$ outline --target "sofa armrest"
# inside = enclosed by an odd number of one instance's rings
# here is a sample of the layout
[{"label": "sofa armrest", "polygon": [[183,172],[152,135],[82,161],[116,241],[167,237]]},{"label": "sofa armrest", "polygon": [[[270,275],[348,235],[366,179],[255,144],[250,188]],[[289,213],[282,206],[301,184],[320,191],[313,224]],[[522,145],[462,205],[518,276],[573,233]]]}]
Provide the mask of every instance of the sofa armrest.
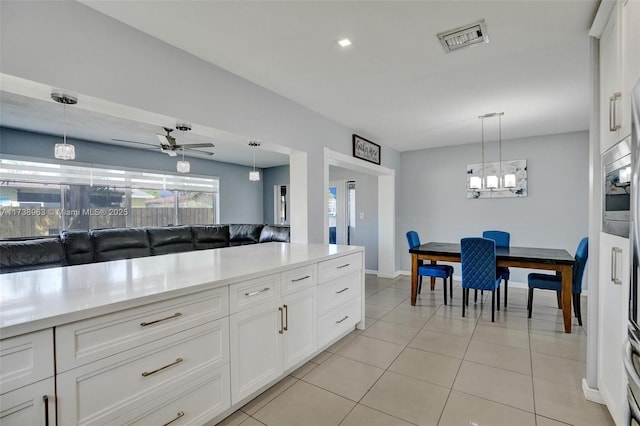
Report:
[{"label": "sofa armrest", "polygon": [[0,273],[16,272],[20,271],[53,267],[65,266],[66,262],[64,250],[59,237],[45,237],[41,238],[10,240],[0,241]]}]

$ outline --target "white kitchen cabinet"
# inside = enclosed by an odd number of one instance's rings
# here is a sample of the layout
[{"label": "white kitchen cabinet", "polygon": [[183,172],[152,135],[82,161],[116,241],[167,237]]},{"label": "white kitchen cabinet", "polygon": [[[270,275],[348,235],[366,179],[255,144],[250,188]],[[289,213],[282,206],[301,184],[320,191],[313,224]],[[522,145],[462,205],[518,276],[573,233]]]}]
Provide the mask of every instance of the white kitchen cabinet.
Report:
[{"label": "white kitchen cabinet", "polygon": [[621,5],[617,2],[613,8],[608,21],[600,38],[600,152],[603,153],[625,136],[628,132],[629,112],[625,110],[625,105],[629,104],[628,93],[623,93],[623,75],[622,40],[621,33],[622,25],[620,21]]},{"label": "white kitchen cabinet", "polygon": [[363,256],[361,252],[324,261],[318,263],[318,311],[319,315],[318,324],[318,347],[326,347],[352,330],[364,318],[363,311]]},{"label": "white kitchen cabinet", "polygon": [[0,424],[4,426],[43,425],[56,425],[55,402],[54,361],[53,356],[53,330],[50,328],[39,331],[0,340]]},{"label": "white kitchen cabinet", "polygon": [[629,266],[629,256],[630,244],[629,239],[605,233],[600,233],[599,285],[599,303],[600,307],[598,333],[600,341],[598,347],[598,387],[602,396],[606,403],[612,416],[617,424],[621,424],[622,420],[626,415],[626,376],[623,364],[622,349],[626,339],[626,326],[628,318]]},{"label": "white kitchen cabinet", "polygon": [[47,425],[52,426],[56,425],[55,397],[55,388],[54,377],[49,378],[0,395],[0,424],[3,426],[42,426]]},{"label": "white kitchen cabinet", "polygon": [[[627,0],[623,2],[623,7],[622,11],[623,19],[623,67],[624,93],[629,94],[633,88],[640,80],[640,1],[636,0]],[[626,96],[625,105],[626,111],[630,111],[630,96]],[[630,120],[626,120],[627,135],[630,132]]]},{"label": "white kitchen cabinet", "polygon": [[230,315],[230,343],[232,404],[236,403],[278,378],[287,370],[309,358],[316,351],[316,326],[315,287],[296,292],[280,299],[275,303],[267,303]]}]

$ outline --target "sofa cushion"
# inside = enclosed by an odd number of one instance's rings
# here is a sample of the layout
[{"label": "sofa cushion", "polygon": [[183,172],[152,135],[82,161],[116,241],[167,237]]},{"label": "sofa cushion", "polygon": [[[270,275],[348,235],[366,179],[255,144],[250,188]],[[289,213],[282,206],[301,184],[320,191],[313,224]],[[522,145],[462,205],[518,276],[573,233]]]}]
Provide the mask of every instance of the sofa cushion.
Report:
[{"label": "sofa cushion", "polygon": [[266,225],[262,228],[259,239],[259,243],[268,242],[290,242],[290,226],[282,226]]},{"label": "sofa cushion", "polygon": [[229,245],[233,246],[251,244],[255,244],[259,242],[261,232],[264,225],[260,224],[230,224],[229,227],[230,236]]},{"label": "sofa cushion", "polygon": [[39,238],[0,241],[0,273],[16,272],[26,270],[38,269],[52,267],[64,266],[66,262],[64,250],[61,242],[58,237],[45,237]]},{"label": "sofa cushion", "polygon": [[190,227],[182,226],[176,226],[170,227],[147,228],[147,232],[149,237],[149,242],[152,255],[159,255],[171,253],[176,253],[194,250],[191,231]]},{"label": "sofa cushion", "polygon": [[91,230],[90,233],[93,239],[94,244],[95,262],[123,259],[142,257],[151,255],[148,236],[145,228],[116,228],[112,229]]},{"label": "sofa cushion", "polygon": [[215,248],[228,247],[230,237],[228,225],[193,225],[191,227],[194,249],[211,249]]},{"label": "sofa cushion", "polygon": [[62,243],[66,256],[67,265],[73,265],[91,263],[94,261],[94,252],[92,239],[88,231],[72,230],[62,231],[61,238]]}]

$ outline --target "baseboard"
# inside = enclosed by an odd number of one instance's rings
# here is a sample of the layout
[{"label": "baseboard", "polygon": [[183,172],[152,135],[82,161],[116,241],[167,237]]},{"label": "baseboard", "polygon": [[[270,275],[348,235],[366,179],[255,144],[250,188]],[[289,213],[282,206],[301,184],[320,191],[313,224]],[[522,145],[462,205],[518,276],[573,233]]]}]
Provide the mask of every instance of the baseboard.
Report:
[{"label": "baseboard", "polygon": [[385,278],[394,279],[401,275],[402,274],[398,271],[392,274],[388,274],[379,272],[380,271],[365,270],[365,273],[369,273],[374,274],[381,278]]},{"label": "baseboard", "polygon": [[585,377],[582,380],[582,387],[583,393],[586,399],[593,402],[605,405],[605,401],[598,389],[590,388]]}]

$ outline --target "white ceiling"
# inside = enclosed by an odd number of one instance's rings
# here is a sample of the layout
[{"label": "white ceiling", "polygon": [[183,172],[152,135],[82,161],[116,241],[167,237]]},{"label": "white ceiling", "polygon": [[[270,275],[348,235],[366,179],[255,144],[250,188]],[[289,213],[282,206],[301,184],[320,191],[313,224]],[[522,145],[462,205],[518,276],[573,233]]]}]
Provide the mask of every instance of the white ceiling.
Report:
[{"label": "white ceiling", "polygon": [[[404,1],[104,1],[81,0],[88,6],[295,101],[354,130],[358,134],[401,151],[480,141],[480,123],[476,116],[487,113],[503,111],[503,139],[508,139],[589,129],[589,44],[588,31],[598,5],[598,0]],[[485,19],[490,42],[446,55],[435,35],[439,32],[480,20]],[[336,43],[344,37],[350,38],[354,45],[344,49]],[[495,139],[498,133],[487,127],[487,139]]]}]

